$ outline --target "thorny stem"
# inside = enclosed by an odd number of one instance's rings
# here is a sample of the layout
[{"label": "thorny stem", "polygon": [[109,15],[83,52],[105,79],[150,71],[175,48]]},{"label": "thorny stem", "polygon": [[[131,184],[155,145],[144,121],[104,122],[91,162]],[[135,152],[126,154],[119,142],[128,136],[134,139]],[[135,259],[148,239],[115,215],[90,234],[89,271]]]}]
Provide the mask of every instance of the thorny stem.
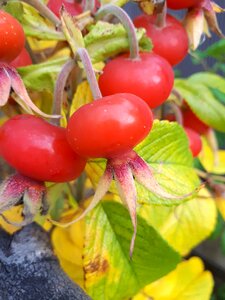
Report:
[{"label": "thorny stem", "polygon": [[165,2],[163,6],[162,12],[157,15],[157,17],[155,25],[159,28],[164,28],[166,24],[167,7],[166,1]]},{"label": "thorny stem", "polygon": [[61,23],[60,19],[43,3],[39,0],[21,0],[21,1],[26,3],[30,5],[36,9],[37,9],[40,14],[44,17],[51,21],[56,27],[57,30],[60,27]]},{"label": "thorny stem", "polygon": [[119,7],[109,4],[101,8],[96,14],[97,19],[101,18],[102,17],[107,14],[111,14],[117,17],[123,25],[125,28],[128,34],[129,43],[130,47],[130,58],[133,59],[138,59],[139,57],[139,46],[136,31],[136,29],[132,21],[128,15],[124,10]]},{"label": "thorny stem", "polygon": [[[66,84],[68,78],[71,72],[75,66],[75,61],[72,59],[71,59],[67,61],[62,68],[62,69],[57,78],[55,87],[54,92],[53,105],[52,114],[61,115],[62,104],[63,104],[64,91]],[[55,120],[57,119],[53,120],[52,119],[52,124],[57,125],[61,124],[59,119]]]},{"label": "thorny stem", "polygon": [[88,81],[91,89],[94,100],[102,98],[102,95],[100,90],[98,84],[92,65],[91,60],[87,51],[85,48],[78,48],[77,50],[77,54],[78,54],[81,60],[85,70],[87,78]]}]

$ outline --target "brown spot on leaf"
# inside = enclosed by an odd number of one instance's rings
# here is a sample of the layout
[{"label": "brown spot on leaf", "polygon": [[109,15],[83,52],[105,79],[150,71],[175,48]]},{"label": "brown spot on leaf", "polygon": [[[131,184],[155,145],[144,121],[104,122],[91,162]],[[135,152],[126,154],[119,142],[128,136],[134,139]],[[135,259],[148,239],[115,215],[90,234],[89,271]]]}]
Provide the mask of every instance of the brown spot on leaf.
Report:
[{"label": "brown spot on leaf", "polygon": [[97,256],[85,266],[84,265],[84,269],[85,273],[93,273],[97,272],[106,273],[106,272],[108,269],[109,265],[107,260],[103,258],[99,257],[101,256],[99,255]]}]

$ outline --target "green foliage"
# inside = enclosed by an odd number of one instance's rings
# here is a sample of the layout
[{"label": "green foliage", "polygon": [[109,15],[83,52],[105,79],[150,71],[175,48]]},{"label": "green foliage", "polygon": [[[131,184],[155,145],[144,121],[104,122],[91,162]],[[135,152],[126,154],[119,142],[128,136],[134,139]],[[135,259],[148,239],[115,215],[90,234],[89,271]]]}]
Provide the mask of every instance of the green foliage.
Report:
[{"label": "green foliage", "polygon": [[198,73],[193,75],[187,79],[177,79],[175,82],[175,88],[182,96],[188,104],[192,110],[198,117],[198,118],[211,127],[219,131],[225,132],[225,107],[214,95],[210,89],[213,88],[217,89],[223,93],[225,90],[225,80],[221,77],[217,75],[209,73]]},{"label": "green foliage", "polygon": [[36,64],[21,68],[17,69],[22,77],[25,84],[27,88],[40,92],[45,90],[54,92],[53,91],[56,79],[57,76],[61,69],[63,64],[67,61],[68,57],[66,56],[64,57],[51,60],[38,64]]},{"label": "green foliage", "polygon": [[[178,195],[183,195],[192,192],[199,184],[198,178],[192,166],[193,162],[192,156],[188,148],[188,143],[187,138],[182,128],[176,122],[170,123],[167,121],[155,121],[153,128],[147,138],[134,149],[154,170],[154,176],[162,187],[171,194]],[[152,204],[169,205],[169,206],[181,203],[183,200],[170,200],[161,198],[150,192],[138,183],[137,185],[138,199],[139,203]],[[105,168],[105,164],[104,160],[94,160],[89,162],[86,168],[87,173],[93,184],[96,186]],[[117,194],[115,186],[111,186],[111,191]]]},{"label": "green foliage", "polygon": [[114,299],[120,300],[127,299],[134,295],[147,284],[152,282],[165,275],[176,267],[180,259],[179,255],[173,250],[168,245],[153,228],[145,222],[142,218],[138,217],[138,226],[136,242],[132,259],[129,256],[129,250],[133,229],[128,212],[123,206],[118,203],[112,202],[103,202],[90,213],[86,219],[86,224],[84,256],[84,267],[86,282],[85,284],[88,292],[93,300]]},{"label": "green foliage", "polygon": [[[112,56],[114,56],[122,52],[126,52],[129,50],[129,46],[128,37],[125,29],[122,24],[111,24],[103,21],[99,21],[91,27],[89,32],[84,38],[85,46],[89,53],[91,57],[93,62],[97,62],[102,61]],[[141,50],[149,51],[153,48],[150,40],[146,35],[144,29],[137,29],[137,36]]]},{"label": "green foliage", "polygon": [[25,32],[26,36],[35,37],[39,39],[48,40],[65,40],[65,38],[62,32],[56,30],[52,24],[48,22],[32,7],[26,4],[19,1],[9,1],[5,7],[5,10],[19,20],[22,25]]}]

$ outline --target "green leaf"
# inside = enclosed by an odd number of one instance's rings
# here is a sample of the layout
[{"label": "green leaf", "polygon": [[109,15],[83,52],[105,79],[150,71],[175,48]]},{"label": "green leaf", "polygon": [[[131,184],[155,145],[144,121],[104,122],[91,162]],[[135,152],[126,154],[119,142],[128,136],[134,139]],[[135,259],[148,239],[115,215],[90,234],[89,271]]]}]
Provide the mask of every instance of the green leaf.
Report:
[{"label": "green leaf", "polygon": [[215,43],[214,43],[210,46],[204,51],[203,50],[202,55],[203,57],[207,57],[209,56],[219,60],[224,61],[225,59],[224,53],[225,51],[225,40],[223,39],[222,39]]},{"label": "green leaf", "polygon": [[225,79],[219,75],[207,72],[199,72],[189,77],[188,81],[195,84],[202,84],[210,88],[213,88],[218,90],[223,93],[225,93]]},{"label": "green leaf", "polygon": [[25,3],[21,3],[20,1],[14,1],[10,2],[10,0],[4,8],[7,12],[14,16],[22,25],[26,35],[27,36],[35,37],[39,39],[46,40],[65,40],[65,38],[62,32],[56,30],[53,25],[41,16],[36,9]]},{"label": "green leaf", "polygon": [[132,259],[129,256],[129,250],[133,229],[127,210],[121,204],[114,202],[105,202],[97,206],[86,218],[86,222],[84,248],[83,258],[85,277],[85,288],[93,300],[118,300],[127,299],[135,294],[147,284],[152,282],[165,275],[176,267],[180,259],[179,255],[173,250],[168,245],[153,228],[146,223],[142,218],[138,217],[138,226],[136,242]]},{"label": "green leaf", "polygon": [[34,91],[45,91],[43,90],[53,91],[56,78],[61,69],[62,65],[67,61],[68,57],[64,56],[66,57],[59,58],[42,63],[28,66],[20,68],[18,70],[23,80],[26,87]]},{"label": "green leaf", "polygon": [[[182,195],[190,193],[199,185],[199,181],[197,175],[192,167],[193,161],[191,153],[189,150],[187,137],[181,126],[174,122],[162,121],[155,121],[151,132],[145,140],[134,149],[155,171],[154,174],[159,183],[162,187],[164,189],[171,194],[176,195]],[[138,202],[142,204],[149,204],[153,203],[163,205],[175,205],[180,203],[184,200],[170,200],[161,198],[150,192],[141,185],[136,183],[138,195]],[[102,175],[105,168],[105,160],[100,159],[91,161],[87,164],[86,171],[94,186],[97,186],[100,176]],[[112,184],[110,191],[116,194],[117,192],[115,184]]]},{"label": "green leaf", "polygon": [[[129,44],[127,34],[125,28],[120,24],[111,24],[106,22],[98,21],[96,25],[92,26],[88,34],[84,38],[85,46],[89,53],[91,57],[93,62],[97,62],[102,61],[112,56],[114,56],[121,52],[127,52],[129,49]],[[150,51],[152,47],[151,43],[149,39],[145,33],[145,29],[137,29],[137,36],[141,50]]]},{"label": "green leaf", "polygon": [[[199,73],[194,75],[189,79],[185,80],[179,79],[175,80],[175,88],[182,96],[188,104],[193,112],[198,116],[198,118],[211,127],[219,131],[225,132],[225,106],[220,103],[214,96],[210,89],[212,87],[223,90],[219,82],[216,85],[216,75],[211,74],[208,78],[208,85],[207,82],[207,77],[205,77],[203,73]],[[201,76],[198,74],[202,74]]]}]

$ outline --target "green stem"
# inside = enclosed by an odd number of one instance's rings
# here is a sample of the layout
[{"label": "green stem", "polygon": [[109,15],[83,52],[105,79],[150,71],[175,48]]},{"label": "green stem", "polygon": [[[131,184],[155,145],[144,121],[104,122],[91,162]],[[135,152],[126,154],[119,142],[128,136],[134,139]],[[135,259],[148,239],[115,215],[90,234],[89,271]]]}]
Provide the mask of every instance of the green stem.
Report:
[{"label": "green stem", "polygon": [[[52,114],[54,114],[61,115],[61,111],[63,103],[64,91],[66,84],[68,78],[72,70],[73,70],[75,66],[75,62],[73,59],[69,59],[63,66],[62,69],[57,78],[54,91],[53,105]],[[59,125],[60,124],[60,120],[59,119],[55,120],[57,119],[51,121],[51,123],[55,125]]]},{"label": "green stem", "polygon": [[107,14],[111,14],[117,17],[123,25],[125,28],[128,34],[129,43],[130,47],[130,58],[133,59],[138,59],[139,57],[139,46],[136,31],[136,29],[132,21],[126,12],[122,9],[120,7],[109,4],[101,8],[96,14],[97,19],[101,18]]},{"label": "green stem", "polygon": [[43,3],[39,0],[21,0],[21,1],[26,3],[35,8],[41,15],[49,20],[55,25],[57,29],[60,27],[61,23],[60,19]]},{"label": "green stem", "polygon": [[83,8],[83,12],[88,11],[92,12],[93,13],[94,13],[95,7],[95,0],[84,0],[83,2],[82,0]]},{"label": "green stem", "polygon": [[93,97],[95,100],[98,99],[102,98],[102,95],[100,90],[98,84],[92,65],[91,60],[87,51],[85,48],[78,48],[77,50],[77,54],[78,54],[81,60],[85,70],[87,78],[88,81],[92,92]]}]

